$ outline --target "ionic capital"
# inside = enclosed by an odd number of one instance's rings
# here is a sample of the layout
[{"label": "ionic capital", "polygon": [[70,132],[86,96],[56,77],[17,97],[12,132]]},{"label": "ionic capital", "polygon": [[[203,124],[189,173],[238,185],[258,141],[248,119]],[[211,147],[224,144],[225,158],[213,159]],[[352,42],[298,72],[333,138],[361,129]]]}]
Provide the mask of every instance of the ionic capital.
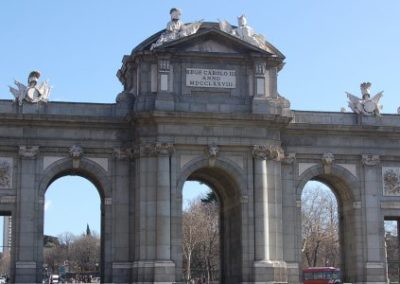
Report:
[{"label": "ionic capital", "polygon": [[271,145],[254,145],[252,151],[253,157],[257,159],[261,159],[264,160],[268,159],[270,160],[281,161],[284,157],[284,152],[281,146]]},{"label": "ionic capital", "polygon": [[25,146],[19,146],[19,154],[22,158],[31,159],[35,159],[37,156],[39,152],[39,146],[27,146],[23,145]]},{"label": "ionic capital", "polygon": [[133,150],[132,151],[132,155],[135,157],[146,157],[165,156],[169,156],[174,152],[174,148],[172,143],[155,142],[157,143],[152,143],[142,144],[134,146]]},{"label": "ionic capital", "polygon": [[174,151],[174,147],[172,143],[166,143],[158,142],[154,145],[155,153],[158,154],[160,156],[170,156]]},{"label": "ionic capital", "polygon": [[380,157],[379,155],[369,154],[362,154],[362,156],[361,160],[363,165],[366,166],[375,166],[379,164],[380,162]]}]

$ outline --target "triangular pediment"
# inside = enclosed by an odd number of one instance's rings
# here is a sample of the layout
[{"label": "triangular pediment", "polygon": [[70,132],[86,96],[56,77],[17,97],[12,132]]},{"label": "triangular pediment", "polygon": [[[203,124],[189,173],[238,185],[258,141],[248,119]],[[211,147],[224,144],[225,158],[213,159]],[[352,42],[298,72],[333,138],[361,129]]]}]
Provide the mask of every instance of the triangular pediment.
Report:
[{"label": "triangular pediment", "polygon": [[[258,53],[268,57],[270,56],[284,59],[284,55],[272,45],[266,42],[266,48],[261,48],[222,31],[218,28],[218,24],[214,23],[203,23],[200,29],[195,34],[167,42],[153,49],[154,51],[171,50],[178,52],[218,53],[229,54]],[[141,50],[150,50],[153,43],[155,43],[160,36],[165,31],[160,31],[137,46],[132,53]]]}]

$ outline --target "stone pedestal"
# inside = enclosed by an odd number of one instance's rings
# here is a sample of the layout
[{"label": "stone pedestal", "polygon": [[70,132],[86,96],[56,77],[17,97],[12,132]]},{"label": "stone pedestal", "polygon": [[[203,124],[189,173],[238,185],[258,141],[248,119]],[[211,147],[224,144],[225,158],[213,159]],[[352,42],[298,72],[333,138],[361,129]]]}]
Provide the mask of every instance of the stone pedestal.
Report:
[{"label": "stone pedestal", "polygon": [[283,283],[287,283],[287,270],[286,263],[282,261],[255,261],[254,264],[254,284],[264,284]]}]

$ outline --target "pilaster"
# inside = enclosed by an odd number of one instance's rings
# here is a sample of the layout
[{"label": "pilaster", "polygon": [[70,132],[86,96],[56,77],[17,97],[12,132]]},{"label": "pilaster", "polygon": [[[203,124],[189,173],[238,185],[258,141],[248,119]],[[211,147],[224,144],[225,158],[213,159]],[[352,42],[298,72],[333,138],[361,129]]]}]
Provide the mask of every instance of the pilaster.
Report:
[{"label": "pilaster", "polygon": [[38,219],[36,213],[37,199],[35,187],[36,168],[37,158],[39,151],[39,146],[19,146],[19,180],[17,210],[16,222],[18,225],[16,228],[16,252],[15,256],[16,264],[16,274],[15,281],[18,283],[28,283],[37,282],[40,267],[37,266],[37,250],[42,248],[36,247],[37,229],[37,221]]},{"label": "pilaster", "polygon": [[383,236],[381,232],[383,224],[383,219],[381,215],[379,199],[377,196],[380,192],[381,185],[380,182],[380,157],[377,155],[363,154],[361,160],[364,171],[364,196],[365,208],[364,215],[365,232],[364,232],[366,244],[365,245],[366,255],[365,272],[366,270],[365,281],[377,283],[386,281],[385,276],[385,258],[383,243]]}]

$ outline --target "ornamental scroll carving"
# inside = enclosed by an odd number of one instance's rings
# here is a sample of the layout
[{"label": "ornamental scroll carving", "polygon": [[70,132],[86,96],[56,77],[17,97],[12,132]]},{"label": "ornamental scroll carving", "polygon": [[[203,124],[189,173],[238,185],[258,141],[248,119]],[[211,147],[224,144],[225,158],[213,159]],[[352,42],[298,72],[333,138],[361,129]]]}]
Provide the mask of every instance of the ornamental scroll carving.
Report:
[{"label": "ornamental scroll carving", "polygon": [[271,160],[280,161],[285,158],[284,157],[284,152],[282,148],[282,147],[274,145],[254,145],[252,151],[253,157],[259,159],[267,159]]},{"label": "ornamental scroll carving", "polygon": [[4,189],[7,188],[11,188],[12,186],[12,159],[10,158],[0,158],[0,188]]},{"label": "ornamental scroll carving", "polygon": [[396,196],[400,196],[400,168],[396,167],[383,167],[382,170],[383,190],[383,195]]}]

